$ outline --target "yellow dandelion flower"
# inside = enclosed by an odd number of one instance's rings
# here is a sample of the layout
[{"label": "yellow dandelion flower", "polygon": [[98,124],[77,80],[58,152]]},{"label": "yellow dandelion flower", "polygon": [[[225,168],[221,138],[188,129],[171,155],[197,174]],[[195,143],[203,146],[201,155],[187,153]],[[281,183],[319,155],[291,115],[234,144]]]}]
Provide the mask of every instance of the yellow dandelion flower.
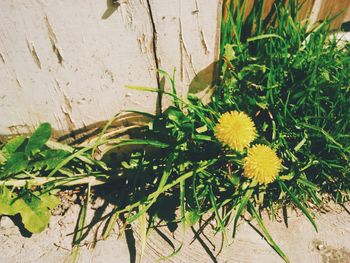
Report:
[{"label": "yellow dandelion flower", "polygon": [[256,129],[254,123],[250,117],[243,112],[231,111],[232,112],[227,112],[223,114],[220,118],[218,123],[215,128],[215,137],[223,143],[236,150],[241,151],[246,147],[248,147],[251,142],[255,139],[256,135]]},{"label": "yellow dandelion flower", "polygon": [[265,145],[257,144],[248,149],[248,154],[244,161],[244,171],[243,175],[248,178],[250,178],[256,181],[261,184],[266,184],[270,183],[275,180],[276,177],[281,169],[281,161],[274,150],[269,147]]}]

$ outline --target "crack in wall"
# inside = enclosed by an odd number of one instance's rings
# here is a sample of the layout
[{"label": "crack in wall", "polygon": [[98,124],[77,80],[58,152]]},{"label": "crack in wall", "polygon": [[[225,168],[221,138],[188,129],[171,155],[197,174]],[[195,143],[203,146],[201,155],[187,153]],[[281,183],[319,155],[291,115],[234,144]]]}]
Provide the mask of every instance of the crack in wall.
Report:
[{"label": "crack in wall", "polygon": [[2,54],[0,52],[0,57],[1,61],[5,64],[5,60]]},{"label": "crack in wall", "polygon": [[26,39],[26,43],[29,51],[30,52],[33,59],[33,60],[40,70],[42,68],[41,66],[41,62],[36,51],[34,46],[33,45],[29,43],[28,39]]},{"label": "crack in wall", "polygon": [[18,78],[16,78],[16,82],[19,88],[23,88]]},{"label": "crack in wall", "polygon": [[202,46],[204,49],[206,55],[207,55],[211,52],[210,51],[207,44],[204,33],[202,26],[201,26],[199,14],[200,13],[199,4],[197,0],[195,0],[196,10],[192,12],[195,16],[196,15],[197,20],[197,24],[200,35],[200,38]]},{"label": "crack in wall", "polygon": [[[150,0],[147,0],[146,3],[147,3],[148,11],[150,19],[152,30],[152,47],[155,65],[156,67],[156,75],[157,87],[160,91],[161,90],[163,89],[160,78],[159,69],[160,69],[159,64],[157,52],[157,34],[154,17],[153,16],[152,8],[151,7]],[[157,113],[160,113],[162,110],[162,96],[160,93],[158,96],[157,102],[157,106],[158,108],[156,109]]]},{"label": "crack in wall", "polygon": [[57,39],[56,34],[55,34],[49,21],[47,16],[44,17],[48,33],[49,38],[52,48],[53,51],[57,58],[59,64],[62,65],[63,61],[63,58],[58,48],[57,47],[56,42],[57,44]]}]

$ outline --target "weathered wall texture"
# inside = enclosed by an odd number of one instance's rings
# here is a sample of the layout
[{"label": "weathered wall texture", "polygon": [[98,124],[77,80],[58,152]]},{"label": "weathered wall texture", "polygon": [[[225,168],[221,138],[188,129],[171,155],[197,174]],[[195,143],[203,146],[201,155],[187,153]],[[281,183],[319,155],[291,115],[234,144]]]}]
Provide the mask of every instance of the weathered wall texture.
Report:
[{"label": "weathered wall texture", "polygon": [[72,0],[38,0],[34,1],[16,0],[0,0],[0,108],[1,112],[0,127],[0,134],[31,132],[40,122],[47,121],[53,124],[55,130],[68,131],[84,127],[96,122],[108,119],[120,110],[127,109],[135,109],[155,112],[157,99],[155,94],[125,89],[124,85],[133,85],[157,87],[160,80],[156,69],[160,68],[171,72],[176,68],[176,78],[179,90],[186,93],[186,88],[197,73],[215,60],[219,34],[217,29],[220,1],[204,0],[150,0],[120,1]]},{"label": "weathered wall texture", "polygon": [[[135,109],[154,112],[158,103],[156,94],[125,89],[124,85],[162,87],[162,78],[156,69],[163,69],[170,73],[176,68],[176,83],[178,91],[182,94],[186,94],[187,90],[198,92],[209,86],[212,79],[215,66],[214,61],[218,59],[219,31],[222,0],[112,0],[59,0],[0,0],[0,7],[0,134],[23,133],[31,132],[40,122],[49,121],[57,131],[65,132],[83,128],[91,124],[108,119],[121,110],[126,109]],[[344,11],[333,23],[337,26],[350,19],[350,1],[338,0],[305,0],[301,15],[301,20],[311,13],[311,21],[323,20],[325,16]],[[271,8],[274,0],[266,0],[266,14]],[[255,0],[248,0],[247,11],[253,6]],[[160,103],[163,108],[170,103],[164,98]],[[165,82],[165,88],[169,88],[169,82]]]}]

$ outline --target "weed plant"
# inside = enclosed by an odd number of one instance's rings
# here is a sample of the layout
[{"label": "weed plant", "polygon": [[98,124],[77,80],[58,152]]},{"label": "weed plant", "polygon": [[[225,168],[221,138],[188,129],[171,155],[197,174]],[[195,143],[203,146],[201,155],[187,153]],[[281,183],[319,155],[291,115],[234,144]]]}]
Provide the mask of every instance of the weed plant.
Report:
[{"label": "weed plant", "polygon": [[[350,98],[350,44],[341,44],[329,34],[329,20],[312,26],[306,21],[297,21],[299,5],[293,1],[284,2],[278,1],[267,16],[263,17],[264,1],[257,1],[249,15],[245,17],[245,1],[226,1],[223,6],[220,54],[220,76],[210,103],[205,105],[196,96],[189,94],[185,100],[177,96],[175,78],[160,70],[161,75],[169,79],[171,84],[171,92],[145,87],[128,87],[171,97],[174,104],[157,115],[132,111],[151,119],[133,139],[113,139],[104,134],[113,120],[105,126],[96,142],[86,148],[72,148],[70,152],[49,153],[61,155],[54,164],[41,167],[31,165],[36,160],[50,160],[44,153],[48,146],[48,137],[31,150],[31,138],[10,141],[2,147],[0,169],[2,182],[1,195],[17,198],[16,182],[21,179],[42,177],[49,180],[31,187],[26,183],[24,189],[45,192],[59,187],[59,180],[70,179],[94,178],[99,182],[114,181],[112,193],[115,207],[108,217],[103,235],[107,237],[119,218],[124,218],[125,225],[139,220],[141,228],[141,251],[144,250],[148,234],[159,221],[181,223],[184,229],[195,224],[205,216],[210,215],[217,220],[217,231],[227,238],[226,226],[233,224],[233,236],[235,236],[237,224],[241,216],[250,216],[256,220],[266,240],[287,263],[288,258],[273,240],[265,226],[261,214],[262,209],[266,210],[272,219],[278,209],[286,205],[297,207],[305,214],[317,231],[310,205],[321,206],[325,196],[332,196],[337,203],[349,200]],[[95,160],[92,156],[101,144],[119,150],[130,145],[138,146],[125,157],[108,162]],[[82,209],[74,239],[74,257],[85,229],[86,201]],[[0,214],[14,201],[2,197]],[[87,201],[94,183],[90,180],[83,181],[87,184]],[[258,149],[264,149],[257,159],[252,158]],[[14,152],[20,152],[14,157],[9,156]],[[180,248],[174,248],[173,256]],[[59,177],[57,181],[49,179]]]}]

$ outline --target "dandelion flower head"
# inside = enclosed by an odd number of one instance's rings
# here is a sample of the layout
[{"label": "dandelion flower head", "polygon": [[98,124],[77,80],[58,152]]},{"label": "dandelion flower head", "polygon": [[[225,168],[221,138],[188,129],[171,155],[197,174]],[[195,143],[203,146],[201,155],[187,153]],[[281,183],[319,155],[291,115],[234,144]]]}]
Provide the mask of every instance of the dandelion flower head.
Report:
[{"label": "dandelion flower head", "polygon": [[215,135],[218,140],[232,148],[236,150],[241,151],[246,147],[248,147],[251,142],[255,139],[256,135],[256,129],[253,121],[249,116],[242,112],[235,111],[231,111],[223,114],[218,121],[218,123],[215,128]]},{"label": "dandelion flower head", "polygon": [[273,182],[281,169],[281,161],[274,150],[269,147],[265,145],[258,144],[253,146],[248,150],[248,154],[244,161],[244,171],[243,175],[248,178],[250,178],[256,181],[261,184],[267,184]]}]

